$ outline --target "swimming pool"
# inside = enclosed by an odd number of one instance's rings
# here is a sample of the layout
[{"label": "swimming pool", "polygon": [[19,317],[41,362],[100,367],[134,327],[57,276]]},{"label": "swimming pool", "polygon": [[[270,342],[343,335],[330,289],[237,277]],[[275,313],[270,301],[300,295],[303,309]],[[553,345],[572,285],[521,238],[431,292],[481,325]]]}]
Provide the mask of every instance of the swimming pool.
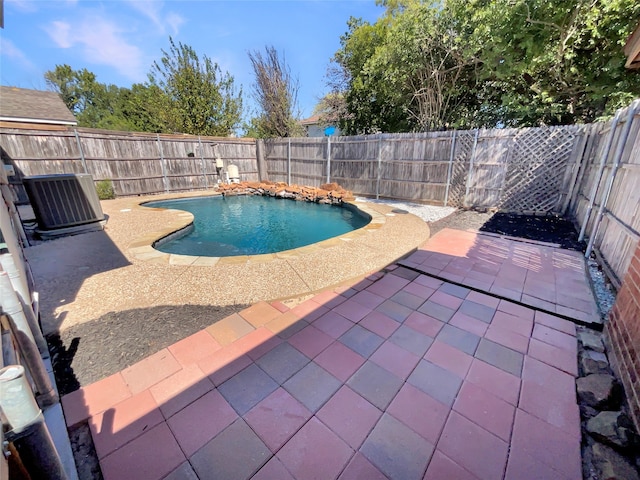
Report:
[{"label": "swimming pool", "polygon": [[298,248],[341,235],[365,226],[372,218],[352,205],[336,206],[258,196],[215,196],[147,202],[143,205],[148,207],[176,209],[191,212],[194,217],[193,224],[174,235],[170,235],[156,242],[153,247],[162,252],[185,255],[219,257],[273,253]]}]

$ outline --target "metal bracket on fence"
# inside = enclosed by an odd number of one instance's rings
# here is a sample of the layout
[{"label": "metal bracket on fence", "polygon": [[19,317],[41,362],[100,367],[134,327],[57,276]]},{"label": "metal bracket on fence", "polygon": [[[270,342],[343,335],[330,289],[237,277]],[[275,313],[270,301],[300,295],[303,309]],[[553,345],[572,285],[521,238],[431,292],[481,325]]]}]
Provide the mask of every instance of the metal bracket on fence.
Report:
[{"label": "metal bracket on fence", "polygon": [[448,167],[447,176],[447,181],[445,191],[444,207],[448,205],[448,199],[451,181],[453,165],[455,155],[455,151],[457,132],[455,129],[453,132],[451,149]]},{"label": "metal bracket on fence", "polygon": [[331,158],[331,137],[327,135],[327,170],[326,175],[327,173],[326,182],[327,184],[330,183],[330,178]]},{"label": "metal bracket on fence", "polygon": [[476,129],[475,135],[470,158],[469,170],[466,185],[465,196],[463,200],[463,206],[467,207],[469,193],[470,189],[472,176],[473,172],[474,160],[477,144],[479,133],[479,129]]},{"label": "metal bracket on fence", "polygon": [[201,136],[198,136],[199,149],[201,162],[205,186],[206,189],[208,189],[208,179],[206,171],[206,165],[204,159],[203,150],[203,146],[201,140]]},{"label": "metal bracket on fence", "polygon": [[169,189],[166,169],[165,162],[162,145],[160,139],[159,134],[157,134],[157,141],[160,157],[162,172],[163,178],[164,192],[168,192]]},{"label": "metal bracket on fence", "polygon": [[79,151],[84,170],[84,173],[88,173],[88,170],[85,157],[84,154],[79,136],[77,129],[74,128],[74,132]]}]

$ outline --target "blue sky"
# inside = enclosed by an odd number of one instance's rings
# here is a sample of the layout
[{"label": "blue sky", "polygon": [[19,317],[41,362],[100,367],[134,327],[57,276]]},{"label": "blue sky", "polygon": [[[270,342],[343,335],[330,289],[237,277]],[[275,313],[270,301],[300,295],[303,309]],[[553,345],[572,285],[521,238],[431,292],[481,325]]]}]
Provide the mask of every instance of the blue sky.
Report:
[{"label": "blue sky", "polygon": [[236,85],[242,85],[246,107],[251,107],[250,93],[253,75],[247,53],[271,45],[284,54],[293,74],[299,78],[299,105],[303,118],[311,115],[318,98],[327,92],[324,76],[331,57],[339,47],[339,38],[347,29],[347,21],[351,15],[373,22],[383,13],[383,8],[376,6],[374,0],[331,1],[327,0],[259,1],[170,1],[120,0],[102,1],[80,0],[4,0],[4,30],[0,29],[0,81],[1,85],[37,89],[48,89],[42,74],[60,64],[68,64],[75,69],[86,68],[96,74],[98,81],[128,87],[133,83],[146,81],[152,62],[160,58],[162,49],[168,50],[168,36],[193,47],[199,56],[207,55],[224,70],[234,76]]}]

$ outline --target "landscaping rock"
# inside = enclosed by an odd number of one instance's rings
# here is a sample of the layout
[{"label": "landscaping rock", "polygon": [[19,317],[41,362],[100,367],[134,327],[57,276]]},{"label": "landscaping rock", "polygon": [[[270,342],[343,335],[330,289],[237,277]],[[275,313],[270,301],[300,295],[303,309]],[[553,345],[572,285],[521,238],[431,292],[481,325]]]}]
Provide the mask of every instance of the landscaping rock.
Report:
[{"label": "landscaping rock", "polygon": [[324,185],[320,188],[306,186],[288,185],[282,182],[244,182],[228,184],[219,184],[218,191],[224,195],[260,195],[298,200],[299,201],[316,202],[326,204],[334,204],[338,205],[343,203],[356,200],[352,193],[345,190],[337,184],[333,183]]},{"label": "landscaping rock", "polygon": [[576,379],[577,392],[579,400],[587,405],[600,410],[608,409],[613,410],[617,409],[620,405],[622,397],[622,389],[620,385],[612,375],[604,374],[592,374]]},{"label": "landscaping rock", "polygon": [[583,419],[589,419],[599,414],[600,412],[594,408],[583,404],[579,406],[580,412]]},{"label": "landscaping rock", "polygon": [[605,353],[605,348],[602,339],[602,335],[601,333],[586,329],[580,329],[577,333],[578,339],[582,344],[585,349],[590,350],[601,353]]},{"label": "landscaping rock", "polygon": [[593,444],[593,461],[600,474],[599,478],[603,480],[640,480],[640,476],[637,469],[631,464],[621,455],[611,448],[600,443]]},{"label": "landscaping rock", "polygon": [[615,448],[626,450],[635,449],[640,445],[631,420],[622,411],[604,411],[589,420],[586,425],[586,429],[594,438]]},{"label": "landscaping rock", "polygon": [[582,350],[580,357],[580,365],[583,375],[600,374],[605,374],[609,372],[609,366],[606,354],[590,350]]}]

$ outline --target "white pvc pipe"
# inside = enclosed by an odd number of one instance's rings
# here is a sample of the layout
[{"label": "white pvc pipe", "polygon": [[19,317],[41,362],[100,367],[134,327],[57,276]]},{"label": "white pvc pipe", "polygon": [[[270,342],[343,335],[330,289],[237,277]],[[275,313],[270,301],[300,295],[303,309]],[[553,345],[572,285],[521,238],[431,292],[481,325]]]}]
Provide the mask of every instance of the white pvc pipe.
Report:
[{"label": "white pvc pipe", "polygon": [[8,206],[6,204],[3,196],[0,200],[0,229],[3,238],[8,250],[14,257],[20,260],[17,264],[17,266],[20,270],[20,275],[27,279],[27,272],[23,269],[22,258],[22,252],[11,218]]},{"label": "white pvc pipe", "polygon": [[49,357],[48,347],[41,330],[31,302],[31,294],[29,290],[26,278],[22,277],[20,271],[17,267],[15,260],[12,254],[8,253],[0,255],[0,265],[3,271],[7,273],[8,277],[21,305],[36,344],[41,354],[45,358]]},{"label": "white pvc pipe", "polygon": [[19,365],[11,365],[0,370],[0,407],[11,429],[7,434],[7,439],[12,442],[18,452],[23,465],[31,477],[46,480],[67,480],[68,478],[52,439],[42,413],[35,400],[25,373],[24,367]]},{"label": "white pvc pipe", "polygon": [[0,271],[0,304],[4,313],[5,313],[12,317],[18,330],[28,338],[31,342],[35,344],[35,339],[28,322],[20,301],[11,283],[8,273],[4,271]]},{"label": "white pvc pipe", "polygon": [[18,351],[20,355],[20,362],[28,369],[36,391],[38,404],[43,408],[58,402],[58,397],[40,354],[34,342],[30,340],[27,334],[19,328],[16,324],[15,318],[9,315],[4,312],[2,321],[9,325],[9,329],[18,347]]},{"label": "white pvc pipe", "polygon": [[605,208],[609,198],[620,162],[623,154],[633,121],[634,117],[637,112],[640,105],[640,99],[634,101],[629,108],[626,123],[619,139],[614,157],[614,164],[606,188],[604,196],[600,204],[597,217],[589,239],[589,242],[585,253],[585,257],[589,258],[595,241]]},{"label": "white pvc pipe", "polygon": [[41,413],[33,395],[28,381],[26,376],[24,367],[20,365],[11,365],[0,370],[0,405],[5,416],[10,425],[11,429],[14,433],[20,433],[29,425],[34,422]]},{"label": "white pvc pipe", "polygon": [[578,239],[579,242],[583,240],[586,232],[587,226],[595,201],[599,185],[606,165],[606,161],[612,145],[620,115],[622,111],[620,108],[616,113],[612,122],[606,145],[601,155],[599,167],[592,186],[589,198],[589,204],[585,213]]}]

